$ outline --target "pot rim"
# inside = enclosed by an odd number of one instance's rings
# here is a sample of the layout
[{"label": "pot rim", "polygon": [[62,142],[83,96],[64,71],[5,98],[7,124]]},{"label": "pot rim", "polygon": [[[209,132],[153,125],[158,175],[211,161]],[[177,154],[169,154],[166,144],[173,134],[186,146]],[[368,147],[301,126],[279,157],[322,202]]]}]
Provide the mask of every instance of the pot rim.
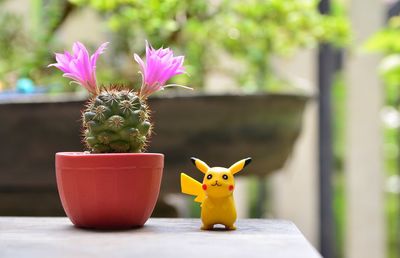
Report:
[{"label": "pot rim", "polygon": [[161,153],[100,153],[80,152],[76,152],[70,151],[72,152],[58,152],[57,151],[56,156],[71,157],[92,157],[111,156],[159,156],[163,157],[165,155]]},{"label": "pot rim", "polygon": [[93,154],[86,152],[59,152],[55,154],[56,168],[71,168],[83,170],[86,169],[116,169],[141,168],[163,168],[164,164],[164,155],[159,153],[105,153]]}]

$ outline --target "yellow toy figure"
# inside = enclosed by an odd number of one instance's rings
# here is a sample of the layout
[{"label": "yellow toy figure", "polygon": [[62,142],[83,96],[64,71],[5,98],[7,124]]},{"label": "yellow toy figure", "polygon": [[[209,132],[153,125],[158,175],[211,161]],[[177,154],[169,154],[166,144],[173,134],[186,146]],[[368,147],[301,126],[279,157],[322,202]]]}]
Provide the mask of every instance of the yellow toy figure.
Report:
[{"label": "yellow toy figure", "polygon": [[234,175],[240,171],[251,162],[251,158],[244,159],[237,162],[228,168],[218,167],[214,167],[210,168],[206,163],[196,158],[191,158],[192,162],[201,172],[205,174],[202,184],[194,179],[183,173],[181,173],[181,189],[183,193],[196,196],[195,201],[201,203],[201,219],[203,224],[201,228],[203,230],[212,230],[215,224],[223,224],[227,230],[235,230],[236,228],[234,224],[237,217],[233,194],[233,191],[235,187]]}]

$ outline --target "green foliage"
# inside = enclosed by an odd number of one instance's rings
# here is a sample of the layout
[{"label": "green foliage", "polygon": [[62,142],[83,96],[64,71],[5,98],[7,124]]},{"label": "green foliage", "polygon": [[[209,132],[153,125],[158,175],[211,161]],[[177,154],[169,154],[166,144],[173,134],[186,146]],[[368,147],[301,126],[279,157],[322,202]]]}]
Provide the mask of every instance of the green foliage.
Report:
[{"label": "green foliage", "polygon": [[20,54],[20,50],[27,47],[25,43],[23,35],[19,33],[22,29],[22,23],[21,19],[17,17],[7,13],[0,13],[0,70],[0,78],[5,78],[5,75],[14,70],[21,65],[20,60],[17,56]]},{"label": "green foliage", "polygon": [[143,42],[147,38],[155,47],[166,46],[176,49],[178,53],[185,54],[186,58],[190,63],[186,64],[187,71],[191,76],[190,81],[184,77],[177,78],[174,82],[180,84],[202,85],[205,64],[205,60],[208,46],[207,42],[208,32],[211,27],[207,25],[213,15],[207,14],[207,3],[204,1],[189,1],[169,0],[163,1],[113,0],[109,1],[95,0],[72,0],[72,2],[81,6],[90,6],[107,18],[109,27],[113,32],[113,50],[119,54],[130,56],[134,51],[143,56],[144,52]]},{"label": "green foliage", "polygon": [[366,44],[366,49],[383,53],[383,54],[388,55],[395,53],[400,53],[400,40],[399,42],[400,34],[400,16],[395,16],[390,19],[387,26],[378,32],[369,39]]},{"label": "green foliage", "polygon": [[[385,195],[385,207],[386,223],[387,239],[388,257],[394,258],[399,256],[398,248],[400,239],[399,238],[399,217],[400,211],[399,198],[399,194],[394,191],[387,191]],[[394,178],[398,172],[398,164],[399,140],[400,140],[399,135],[398,128],[390,128],[386,127],[384,131],[384,147],[385,169],[387,173],[388,178],[387,179],[389,182],[390,177]]]},{"label": "green foliage", "polygon": [[324,16],[319,13],[317,7],[317,1],[285,1],[275,0],[263,1],[253,0],[251,1],[227,1],[223,15],[218,19],[221,39],[232,52],[245,55],[251,60],[258,62],[264,59],[266,54],[288,54],[292,53],[300,48],[316,46],[320,42],[329,42],[341,45],[347,40],[348,28],[348,24],[342,17]]},{"label": "green foliage", "polygon": [[[240,85],[249,89],[262,89],[275,90],[277,85],[288,85],[277,78],[270,64],[270,60],[273,55],[289,55],[300,49],[314,47],[321,42],[328,42],[338,45],[344,45],[348,39],[348,24],[342,13],[328,16],[320,15],[317,9],[317,0],[255,0],[243,1],[237,0],[213,2],[190,0],[143,0],[57,0],[53,1],[33,0],[29,2],[31,13],[29,20],[24,26],[21,18],[10,14],[0,13],[0,78],[11,86],[13,81],[4,78],[30,77],[38,84],[46,84],[52,81],[49,77],[53,75],[44,65],[53,62],[53,56],[49,49],[62,49],[64,46],[55,46],[54,35],[76,6],[89,7],[95,10],[107,20],[112,43],[110,50],[112,56],[110,69],[99,69],[99,79],[117,81],[128,77],[130,82],[135,78],[133,74],[126,74],[127,70],[119,57],[131,56],[133,52],[144,55],[143,41],[147,39],[156,47],[167,46],[186,56],[186,66],[189,77],[175,77],[173,83],[189,85],[198,88],[204,85],[205,77],[210,70],[217,69],[234,77]],[[238,61],[242,68],[234,73],[217,62],[221,52]]]},{"label": "green foliage", "polygon": [[[384,56],[379,68],[380,73],[384,81],[388,88],[388,92],[396,91],[396,89],[400,84],[400,16],[395,16],[389,20],[387,27],[378,32],[374,35],[367,41],[365,45],[365,49],[371,52],[377,52],[383,54]],[[390,105],[395,103],[396,94],[387,94]]]},{"label": "green foliage", "polygon": [[[399,114],[400,104],[400,16],[395,16],[390,19],[386,27],[381,30],[371,37],[366,43],[364,47],[367,51],[380,53],[384,55],[379,67],[379,71],[385,84],[386,105],[392,107],[385,107]],[[398,247],[399,240],[398,227],[400,222],[399,218],[400,206],[398,193],[388,191],[386,194],[386,201],[385,203],[387,224],[389,257],[399,257]],[[400,144],[400,135],[399,128],[395,126],[387,124],[384,131],[384,146],[385,168],[388,178],[396,176],[399,176],[399,165],[400,158],[399,154]]]},{"label": "green foliage", "polygon": [[321,42],[328,42],[338,45],[343,45],[348,40],[349,28],[347,21],[343,16],[326,16],[319,13],[317,8],[318,0],[251,0],[247,1],[233,0],[226,0],[216,3],[205,1],[185,0],[166,0],[162,1],[148,0],[143,1],[135,0],[69,0],[80,6],[88,6],[96,10],[106,17],[109,25],[118,40],[117,51],[123,51],[130,54],[135,49],[139,49],[144,39],[148,39],[156,48],[162,45],[171,47],[186,55],[188,62],[187,69],[191,77],[176,83],[183,83],[198,87],[204,85],[204,77],[209,69],[214,69],[217,65],[218,53],[222,50],[245,64],[243,72],[238,74],[233,74],[240,83],[245,86],[255,86],[259,89],[264,89],[267,81],[274,76],[270,63],[271,55],[289,55],[302,48],[314,47]]},{"label": "green foliage", "polygon": [[33,0],[29,2],[31,9],[31,14],[28,22],[24,21],[23,17],[10,13],[0,11],[0,79],[7,87],[11,87],[15,86],[15,82],[18,78],[27,77],[34,80],[36,84],[46,84],[54,80],[50,79],[51,73],[46,68],[46,64],[53,62],[53,53],[48,49],[55,49],[52,39],[55,31],[60,24],[60,11],[63,7],[64,0],[51,1],[44,5],[41,0]]},{"label": "green foliage", "polygon": [[333,127],[333,147],[334,167],[333,169],[334,173],[332,178],[333,182],[333,208],[335,223],[335,233],[336,255],[337,258],[344,257],[345,236],[346,228],[346,205],[345,182],[344,164],[345,154],[347,146],[345,136],[346,105],[346,97],[347,95],[345,82],[342,74],[338,74],[335,78],[332,90],[332,101]]},{"label": "green foliage", "polygon": [[127,152],[141,152],[146,145],[147,139],[151,132],[151,125],[149,121],[149,113],[146,105],[143,100],[139,98],[135,92],[126,90],[109,89],[111,90],[104,90],[98,95],[92,98],[83,114],[83,124],[85,140],[87,146],[90,151],[94,153]]},{"label": "green foliage", "polygon": [[[318,12],[317,5],[318,1],[285,1],[275,0],[263,1],[253,0],[251,1],[226,1],[224,13],[216,20],[217,26],[220,30],[217,34],[224,47],[233,54],[247,61],[248,72],[243,75],[249,77],[255,74],[257,77],[255,81],[258,87],[262,89],[271,85],[269,83],[274,76],[269,63],[271,55],[289,55],[303,48],[311,48],[322,42],[329,42],[339,46],[344,44],[348,39],[348,35],[349,29],[348,24],[343,17],[329,16],[322,15]],[[250,82],[251,78],[245,78],[243,82]]]}]

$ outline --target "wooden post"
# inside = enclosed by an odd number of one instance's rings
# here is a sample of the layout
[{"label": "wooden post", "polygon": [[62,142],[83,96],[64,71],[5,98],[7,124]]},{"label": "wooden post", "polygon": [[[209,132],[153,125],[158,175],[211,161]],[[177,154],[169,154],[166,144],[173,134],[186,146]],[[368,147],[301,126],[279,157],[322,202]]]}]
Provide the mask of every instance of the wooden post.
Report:
[{"label": "wooden post", "polygon": [[346,187],[347,195],[346,258],[381,258],[386,257],[385,238],[384,209],[383,181],[384,177],[382,146],[382,136],[380,114],[382,103],[382,94],[383,88],[378,77],[378,70],[379,57],[371,54],[362,53],[359,48],[371,35],[381,28],[384,20],[384,3],[378,0],[365,2],[365,0],[351,0],[350,15],[354,40],[354,50],[348,58],[346,66],[347,106],[347,116],[346,141],[347,145],[346,160]]}]

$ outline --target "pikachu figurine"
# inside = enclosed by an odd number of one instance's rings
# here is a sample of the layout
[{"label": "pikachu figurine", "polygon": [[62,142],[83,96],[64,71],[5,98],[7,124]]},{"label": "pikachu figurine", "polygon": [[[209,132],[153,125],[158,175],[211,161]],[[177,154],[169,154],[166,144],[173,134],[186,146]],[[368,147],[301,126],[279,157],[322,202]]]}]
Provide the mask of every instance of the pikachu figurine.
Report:
[{"label": "pikachu figurine", "polygon": [[201,228],[203,230],[212,230],[215,224],[220,224],[224,225],[226,230],[235,230],[236,228],[234,224],[237,218],[237,216],[233,194],[234,188],[235,188],[234,175],[240,171],[251,162],[251,158],[244,159],[237,162],[228,168],[218,167],[214,167],[210,168],[206,163],[196,158],[191,158],[191,160],[198,170],[205,174],[202,184],[194,179],[183,173],[181,173],[181,192],[187,194],[196,196],[195,201],[201,203],[201,219],[203,224]]}]

